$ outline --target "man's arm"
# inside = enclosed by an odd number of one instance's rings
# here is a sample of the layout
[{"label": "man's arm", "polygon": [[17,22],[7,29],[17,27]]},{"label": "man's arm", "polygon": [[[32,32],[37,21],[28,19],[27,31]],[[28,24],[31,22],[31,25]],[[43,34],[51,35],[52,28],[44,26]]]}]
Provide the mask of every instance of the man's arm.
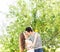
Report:
[{"label": "man's arm", "polygon": [[34,47],[37,40],[37,32],[34,37],[34,41],[32,45]]}]

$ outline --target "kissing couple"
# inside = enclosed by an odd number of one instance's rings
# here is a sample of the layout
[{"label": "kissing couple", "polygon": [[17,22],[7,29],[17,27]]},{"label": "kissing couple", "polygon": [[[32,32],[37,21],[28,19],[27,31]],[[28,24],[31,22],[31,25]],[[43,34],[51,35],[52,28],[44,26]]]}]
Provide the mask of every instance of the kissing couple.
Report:
[{"label": "kissing couple", "polygon": [[20,52],[24,52],[25,48],[27,51],[28,52],[43,52],[42,43],[40,35],[38,32],[34,32],[32,28],[30,27],[26,27],[25,32],[22,32],[19,37],[19,46]]}]

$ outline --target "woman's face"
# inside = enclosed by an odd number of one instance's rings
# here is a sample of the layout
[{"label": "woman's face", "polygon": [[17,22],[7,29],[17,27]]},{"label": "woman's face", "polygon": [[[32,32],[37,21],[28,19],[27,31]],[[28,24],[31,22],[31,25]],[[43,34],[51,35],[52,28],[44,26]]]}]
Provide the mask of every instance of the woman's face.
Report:
[{"label": "woman's face", "polygon": [[28,35],[24,33],[25,39],[29,38],[28,37]]}]

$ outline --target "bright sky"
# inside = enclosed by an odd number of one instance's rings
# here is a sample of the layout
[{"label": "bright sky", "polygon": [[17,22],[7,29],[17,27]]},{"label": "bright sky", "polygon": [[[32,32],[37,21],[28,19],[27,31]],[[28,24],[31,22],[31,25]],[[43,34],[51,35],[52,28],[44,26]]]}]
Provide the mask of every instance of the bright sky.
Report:
[{"label": "bright sky", "polygon": [[7,24],[8,26],[10,22],[15,20],[12,19],[14,18],[6,18],[5,14],[6,16],[6,12],[7,14],[9,10],[9,6],[10,4],[15,5],[16,4],[16,0],[0,0],[0,35],[2,35],[4,33],[2,32],[3,30],[6,35],[6,30]]}]

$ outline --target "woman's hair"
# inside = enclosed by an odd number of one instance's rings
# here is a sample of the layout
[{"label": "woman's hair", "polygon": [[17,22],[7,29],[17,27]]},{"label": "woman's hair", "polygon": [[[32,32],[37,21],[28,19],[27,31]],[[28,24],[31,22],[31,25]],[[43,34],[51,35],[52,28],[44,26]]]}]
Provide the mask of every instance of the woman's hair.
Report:
[{"label": "woman's hair", "polygon": [[23,33],[21,33],[19,38],[19,42],[20,46],[19,45],[20,49],[20,52],[24,52],[25,46],[25,37]]}]

